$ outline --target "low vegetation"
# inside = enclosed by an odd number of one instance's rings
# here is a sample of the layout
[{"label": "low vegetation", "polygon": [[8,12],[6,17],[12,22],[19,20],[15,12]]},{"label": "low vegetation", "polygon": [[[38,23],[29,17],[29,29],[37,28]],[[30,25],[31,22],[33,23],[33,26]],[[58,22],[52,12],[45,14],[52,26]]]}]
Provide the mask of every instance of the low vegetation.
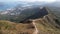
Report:
[{"label": "low vegetation", "polygon": [[56,24],[58,23],[54,20],[53,19],[52,15],[48,15],[44,17],[36,20],[35,22],[37,27],[39,31],[39,34],[60,34],[60,28],[59,24]]},{"label": "low vegetation", "polygon": [[29,24],[23,24],[19,23],[21,24],[17,23],[14,23],[9,21],[1,20],[0,21],[0,34],[32,34],[34,29],[30,28],[31,29],[27,29],[29,28]]}]

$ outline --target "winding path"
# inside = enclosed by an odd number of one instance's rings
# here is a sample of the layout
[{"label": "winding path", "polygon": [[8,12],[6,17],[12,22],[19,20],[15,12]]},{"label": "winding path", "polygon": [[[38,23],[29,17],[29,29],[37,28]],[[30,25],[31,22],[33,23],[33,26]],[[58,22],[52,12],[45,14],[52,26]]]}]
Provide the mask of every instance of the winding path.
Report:
[{"label": "winding path", "polygon": [[33,34],[38,34],[38,30],[34,19],[33,22],[32,22],[35,28],[35,32],[34,30]]}]

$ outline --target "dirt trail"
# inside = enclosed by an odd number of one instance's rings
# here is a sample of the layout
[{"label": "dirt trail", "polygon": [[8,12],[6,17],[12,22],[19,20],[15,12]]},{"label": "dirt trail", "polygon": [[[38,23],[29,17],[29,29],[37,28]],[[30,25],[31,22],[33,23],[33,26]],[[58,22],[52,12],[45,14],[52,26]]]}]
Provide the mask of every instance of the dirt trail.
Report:
[{"label": "dirt trail", "polygon": [[38,34],[38,30],[34,19],[33,22],[32,22],[35,28],[35,32],[34,30],[33,34]]}]

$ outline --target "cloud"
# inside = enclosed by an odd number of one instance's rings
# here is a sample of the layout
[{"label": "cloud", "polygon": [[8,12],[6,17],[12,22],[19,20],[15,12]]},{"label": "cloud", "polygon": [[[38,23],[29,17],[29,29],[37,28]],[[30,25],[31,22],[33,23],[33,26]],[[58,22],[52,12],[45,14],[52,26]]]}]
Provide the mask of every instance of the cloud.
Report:
[{"label": "cloud", "polygon": [[31,2],[37,2],[35,1],[44,2],[53,2],[57,0],[18,0],[20,1]]},{"label": "cloud", "polygon": [[1,1],[4,2],[10,2],[19,1],[30,2],[37,2],[35,1],[44,2],[53,2],[57,0],[0,0],[1,3]]}]

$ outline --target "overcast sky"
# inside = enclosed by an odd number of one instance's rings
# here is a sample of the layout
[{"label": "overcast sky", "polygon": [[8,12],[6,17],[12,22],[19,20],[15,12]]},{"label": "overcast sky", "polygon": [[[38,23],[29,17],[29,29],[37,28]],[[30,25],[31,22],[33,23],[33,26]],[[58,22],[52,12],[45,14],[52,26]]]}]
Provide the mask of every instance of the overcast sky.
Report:
[{"label": "overcast sky", "polygon": [[[39,2],[54,2],[58,0],[0,0],[0,2],[15,2],[15,1],[35,2],[35,1],[39,1]],[[59,1],[59,0],[58,1]]]}]

